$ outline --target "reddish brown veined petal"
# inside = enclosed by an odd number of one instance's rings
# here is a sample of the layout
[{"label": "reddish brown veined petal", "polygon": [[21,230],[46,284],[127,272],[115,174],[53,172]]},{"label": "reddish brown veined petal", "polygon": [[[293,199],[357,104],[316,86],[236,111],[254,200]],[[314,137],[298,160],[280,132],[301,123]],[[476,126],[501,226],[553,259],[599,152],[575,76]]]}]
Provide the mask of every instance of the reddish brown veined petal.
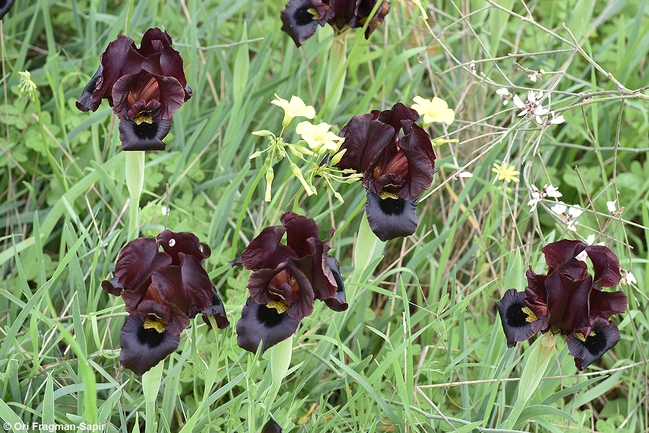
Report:
[{"label": "reddish brown veined petal", "polygon": [[212,292],[212,304],[202,311],[202,316],[204,321],[208,327],[212,328],[212,323],[209,319],[210,316],[215,319],[218,329],[224,329],[230,325],[230,323],[227,318],[224,305],[213,285]]},{"label": "reddish brown veined petal", "polygon": [[594,282],[597,288],[606,287],[613,287],[619,284],[621,278],[619,261],[617,257],[610,249],[605,246],[599,245],[586,246],[585,250],[593,264],[595,274],[594,277]]},{"label": "reddish brown veined petal", "polygon": [[179,53],[171,47],[167,46],[161,52],[148,56],[144,62],[142,68],[146,71],[153,75],[160,76],[169,76],[177,79],[183,88],[187,85],[186,79],[183,66],[183,61]]},{"label": "reddish brown veined petal", "polygon": [[334,258],[330,256],[326,256],[326,261],[334,278],[336,286],[336,293],[331,297],[324,299],[325,304],[332,310],[338,312],[344,311],[348,309],[344,288],[344,283],[341,275],[339,262]]},{"label": "reddish brown veined petal", "polygon": [[120,78],[126,75],[136,74],[140,72],[144,58],[141,54],[136,51],[134,41],[130,38],[120,34],[117,39],[109,44],[106,50],[101,56],[101,64],[103,68],[101,84],[97,87],[92,96],[96,100],[100,100],[103,98],[108,98],[110,104],[113,105],[113,86]]},{"label": "reddish brown veined petal", "polygon": [[340,149],[347,149],[337,166],[341,168],[347,168],[352,169],[360,173],[364,173],[372,167],[383,151],[393,140],[395,133],[395,129],[390,125],[373,119],[371,114],[354,116],[350,121],[340,132],[339,136],[346,138]]},{"label": "reddish brown veined petal", "polygon": [[181,232],[175,233],[167,228],[156,237],[158,244],[163,248],[164,252],[172,258],[172,263],[176,265],[180,264],[181,260],[179,253],[190,255],[197,259],[202,264],[203,260],[209,258],[211,254],[211,248],[206,244],[201,242],[197,236],[190,232]]},{"label": "reddish brown veined petal", "polygon": [[312,253],[308,241],[309,238],[313,238],[318,239],[319,235],[319,230],[315,221],[311,218],[305,217],[289,211],[283,214],[280,218],[282,225],[286,228],[287,238],[287,245],[296,253],[298,258],[301,258]]},{"label": "reddish brown veined petal", "polygon": [[418,120],[420,116],[415,110],[408,107],[401,103],[397,103],[389,110],[380,111],[377,117],[378,121],[392,126],[395,132],[398,132],[403,129],[404,135],[409,134],[411,125]]},{"label": "reddish brown veined petal", "polygon": [[81,97],[76,101],[76,106],[79,110],[84,112],[91,111],[96,111],[102,100],[93,98],[93,94],[97,88],[101,84],[103,68],[100,64],[98,69],[94,75],[90,80],[88,84],[83,89]]},{"label": "reddish brown veined petal", "polygon": [[156,53],[160,53],[166,47],[172,45],[172,40],[168,33],[158,28],[149,28],[144,34],[141,41],[141,46],[137,51],[145,57],[149,56]]},{"label": "reddish brown veined petal", "polygon": [[[375,16],[371,20],[365,32],[365,38],[369,39],[370,36],[374,31],[384,20],[390,10],[390,3],[384,0],[379,7]],[[372,9],[370,8],[367,16],[368,16]],[[372,4],[373,9],[375,2]]]}]

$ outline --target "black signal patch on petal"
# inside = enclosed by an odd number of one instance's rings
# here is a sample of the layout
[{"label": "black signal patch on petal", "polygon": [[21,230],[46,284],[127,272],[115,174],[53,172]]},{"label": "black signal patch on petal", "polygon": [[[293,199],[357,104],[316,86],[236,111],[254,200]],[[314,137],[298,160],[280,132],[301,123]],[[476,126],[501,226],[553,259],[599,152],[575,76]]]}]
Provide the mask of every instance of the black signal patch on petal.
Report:
[{"label": "black signal patch on petal", "polygon": [[290,36],[298,47],[315,33],[318,25],[324,26],[326,20],[323,16],[329,11],[329,6],[324,4],[321,0],[290,0],[280,15],[283,24],[281,29]]},{"label": "black signal patch on petal", "polygon": [[519,292],[514,289],[510,289],[505,292],[501,301],[496,303],[501,317],[502,326],[506,336],[508,347],[513,347],[517,342],[529,339],[534,333],[531,324],[539,320],[525,302],[526,295],[525,292]]},{"label": "black signal patch on petal", "polygon": [[178,348],[180,337],[169,334],[166,330],[160,331],[161,328],[157,328],[152,325],[145,327],[145,323],[134,315],[130,315],[127,319],[122,328],[120,340],[121,351],[120,356],[120,363],[140,376],[164,359]]},{"label": "black signal patch on petal", "polygon": [[416,230],[418,222],[416,213],[417,199],[407,200],[400,198],[382,198],[378,195],[367,191],[366,212],[370,227],[380,240],[385,241],[399,237],[412,235]]},{"label": "black signal patch on petal", "polygon": [[273,418],[270,418],[262,428],[261,433],[282,433],[282,430],[278,423],[275,422]]},{"label": "black signal patch on petal", "polygon": [[170,131],[172,124],[171,119],[158,119],[152,118],[140,122],[139,124],[132,120],[121,119],[119,126],[121,144],[122,150],[129,151],[139,150],[143,151],[148,150],[165,150],[165,144],[162,140]]},{"label": "black signal patch on petal", "polygon": [[0,0],[0,20],[6,15],[13,5],[14,4],[14,0]]},{"label": "black signal patch on petal", "polygon": [[242,310],[241,317],[237,324],[236,329],[238,335],[237,344],[242,348],[253,353],[257,351],[260,343],[262,343],[261,354],[269,348],[290,337],[296,330],[299,322],[289,316],[286,312],[282,312],[274,307],[270,306],[257,304],[249,298]]},{"label": "black signal patch on petal", "polygon": [[582,332],[580,331],[568,336],[567,340],[569,351],[575,358],[575,364],[578,369],[582,370],[601,357],[620,340],[620,332],[616,325],[612,322],[597,317],[593,322],[590,331]]}]

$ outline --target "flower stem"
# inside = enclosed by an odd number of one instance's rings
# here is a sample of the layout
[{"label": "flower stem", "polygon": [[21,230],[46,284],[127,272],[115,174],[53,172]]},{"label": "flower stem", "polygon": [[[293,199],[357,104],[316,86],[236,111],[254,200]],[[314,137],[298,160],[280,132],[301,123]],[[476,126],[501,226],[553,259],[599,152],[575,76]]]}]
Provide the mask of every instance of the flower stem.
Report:
[{"label": "flower stem", "polygon": [[521,377],[518,387],[518,395],[514,405],[504,425],[504,429],[513,429],[515,426],[522,411],[526,406],[531,396],[538,387],[553,354],[556,342],[556,336],[550,333],[546,333],[534,343],[531,350],[528,355]]},{"label": "flower stem", "polygon": [[132,240],[138,237],[139,233],[139,203],[144,182],[144,175],[145,151],[130,151],[126,153],[125,175],[127,187],[129,192],[128,230],[127,232],[128,240]]},{"label": "flower stem", "polygon": [[334,35],[329,58],[328,72],[325,90],[327,97],[323,107],[325,111],[325,117],[330,123],[333,119],[333,115],[340,102],[345,81],[346,73],[345,65],[346,57],[347,36],[349,32],[345,31]]},{"label": "flower stem", "polygon": [[145,402],[145,433],[153,433],[157,431],[156,408],[157,407],[156,403],[162,377],[164,362],[163,360],[142,375],[142,386]]},{"label": "flower stem", "polygon": [[269,394],[267,395],[266,406],[267,410],[270,410],[271,406],[277,395],[281,384],[285,377],[289,367],[292,355],[292,346],[293,336],[290,336],[289,338],[280,342],[271,348],[270,366],[272,378],[271,386]]}]

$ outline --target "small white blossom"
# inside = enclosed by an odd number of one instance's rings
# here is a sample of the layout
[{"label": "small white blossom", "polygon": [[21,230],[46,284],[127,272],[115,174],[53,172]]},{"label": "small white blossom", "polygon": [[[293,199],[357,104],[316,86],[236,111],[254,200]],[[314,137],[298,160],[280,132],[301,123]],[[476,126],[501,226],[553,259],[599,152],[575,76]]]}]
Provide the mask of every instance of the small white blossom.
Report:
[{"label": "small white blossom", "polygon": [[473,174],[469,172],[459,172],[452,176],[456,179],[465,178],[469,178],[473,177]]},{"label": "small white blossom", "polygon": [[541,80],[544,74],[545,76],[546,72],[544,69],[541,69],[528,75],[528,79],[533,82],[536,82],[537,80]]},{"label": "small white blossom", "polygon": [[537,204],[542,200],[542,196],[540,191],[536,189],[535,190],[532,194],[532,199],[528,201],[528,205],[530,206],[530,211],[533,212],[536,208]]},{"label": "small white blossom", "polygon": [[625,275],[621,280],[620,282],[623,284],[632,285],[630,284],[637,285],[637,281],[635,277],[630,270]]},{"label": "small white blossom", "polygon": [[588,245],[593,245],[594,241],[595,241],[596,237],[594,234],[589,234],[585,240],[585,243]]},{"label": "small white blossom", "polygon": [[[497,96],[498,94],[502,100],[502,105],[506,106],[512,98],[512,95],[507,88],[501,87],[503,88],[499,88],[496,92]],[[522,105],[522,101],[520,101],[520,98],[518,98],[521,103]]]},{"label": "small white blossom", "polygon": [[583,213],[583,209],[577,205],[572,206],[568,207],[562,203],[557,203],[550,209],[555,213],[562,216],[566,219],[566,225],[567,229],[572,231],[576,231],[576,222],[579,216]]},{"label": "small white blossom", "polygon": [[558,203],[560,204],[555,204],[551,209],[553,212],[559,215],[565,215],[567,210],[567,208],[564,204]]},{"label": "small white blossom", "polygon": [[584,250],[575,257],[575,259],[580,260],[578,261],[586,262],[586,260],[588,256],[587,252]]},{"label": "small white blossom", "polygon": [[606,206],[607,204],[607,208],[611,214],[615,214],[617,209],[616,208],[615,201],[607,201]]},{"label": "small white blossom", "polygon": [[562,193],[558,191],[558,189],[554,187],[550,184],[551,185],[545,185],[543,189],[543,190],[545,197],[559,198],[562,197]]},{"label": "small white blossom", "polygon": [[550,115],[551,115],[551,119],[546,121],[546,125],[551,126],[549,125],[553,125],[565,123],[565,119],[563,115],[556,116],[554,112],[551,112]]},{"label": "small white blossom", "polygon": [[[538,203],[542,201],[542,199],[547,198],[558,198],[562,196],[562,193],[559,192],[557,188],[546,184],[541,191],[536,186],[532,185],[533,192],[532,193],[532,199],[527,203],[530,207],[530,211],[534,211]],[[563,209],[562,213],[566,211]]]}]

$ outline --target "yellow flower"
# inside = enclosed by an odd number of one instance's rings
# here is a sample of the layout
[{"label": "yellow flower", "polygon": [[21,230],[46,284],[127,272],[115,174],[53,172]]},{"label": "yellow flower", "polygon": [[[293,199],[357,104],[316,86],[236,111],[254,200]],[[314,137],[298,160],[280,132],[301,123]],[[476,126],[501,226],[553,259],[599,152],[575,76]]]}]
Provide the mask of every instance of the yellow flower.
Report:
[{"label": "yellow flower", "polygon": [[311,119],[315,118],[315,109],[311,106],[307,106],[302,99],[296,96],[292,96],[290,102],[281,98],[276,94],[275,95],[276,99],[272,100],[271,104],[277,105],[283,109],[285,113],[283,121],[283,126],[286,127],[292,119],[299,116]]},{"label": "yellow flower", "polygon": [[423,116],[424,126],[434,122],[440,122],[449,125],[453,123],[455,118],[454,110],[448,108],[448,105],[442,98],[434,97],[431,101],[418,96],[414,96],[414,104],[410,107]]},{"label": "yellow flower", "polygon": [[297,124],[296,131],[314,152],[321,153],[325,151],[337,151],[344,139],[329,131],[330,125],[323,122],[317,125],[314,125],[306,121],[304,121]]},{"label": "yellow flower", "polygon": [[520,178],[516,177],[521,173],[512,165],[508,165],[508,162],[503,161],[502,166],[496,163],[493,164],[492,172],[498,174],[497,179],[508,183],[514,181],[512,182],[518,183]]}]

